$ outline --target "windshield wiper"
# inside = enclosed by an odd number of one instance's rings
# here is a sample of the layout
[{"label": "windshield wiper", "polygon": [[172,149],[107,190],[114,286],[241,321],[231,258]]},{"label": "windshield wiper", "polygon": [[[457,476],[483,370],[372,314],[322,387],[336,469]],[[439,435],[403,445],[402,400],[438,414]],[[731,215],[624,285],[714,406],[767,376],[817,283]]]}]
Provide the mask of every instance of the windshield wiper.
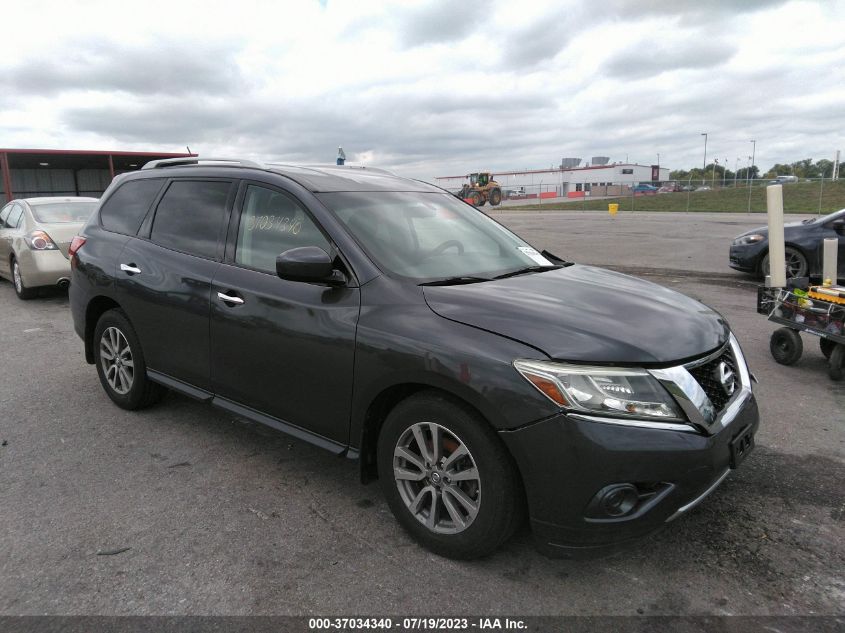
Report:
[{"label": "windshield wiper", "polygon": [[446,278],[417,284],[421,286],[441,286],[465,284],[476,283],[480,282],[491,281],[492,278],[476,276],[457,276],[455,277]]},{"label": "windshield wiper", "polygon": [[524,274],[557,269],[562,266],[550,265],[538,265],[536,266],[529,266],[496,276],[492,279],[502,279]]}]

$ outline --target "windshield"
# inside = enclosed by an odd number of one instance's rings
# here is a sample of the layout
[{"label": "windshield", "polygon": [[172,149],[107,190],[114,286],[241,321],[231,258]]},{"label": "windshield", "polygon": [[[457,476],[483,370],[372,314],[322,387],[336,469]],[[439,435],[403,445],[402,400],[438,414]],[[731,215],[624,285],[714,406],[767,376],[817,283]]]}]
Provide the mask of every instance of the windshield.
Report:
[{"label": "windshield", "polygon": [[387,272],[421,281],[459,277],[491,277],[514,271],[553,264],[520,238],[472,207],[444,193],[374,192],[342,192],[320,194],[320,199],[346,227],[377,265]]},{"label": "windshield", "polygon": [[804,223],[821,224],[825,224],[836,219],[845,219],[845,209],[843,209],[821,217],[812,219],[805,220]]},{"label": "windshield", "polygon": [[33,204],[31,205],[36,221],[43,224],[66,223],[83,223],[87,221],[94,211],[98,203],[95,201],[80,201],[76,202],[51,203]]}]

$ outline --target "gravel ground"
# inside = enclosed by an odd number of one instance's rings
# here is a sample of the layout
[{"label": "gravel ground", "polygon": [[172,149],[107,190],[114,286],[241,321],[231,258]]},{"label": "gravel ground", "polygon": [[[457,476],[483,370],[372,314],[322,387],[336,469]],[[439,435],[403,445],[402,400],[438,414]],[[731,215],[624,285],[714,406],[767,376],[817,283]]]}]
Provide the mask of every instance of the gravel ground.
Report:
[{"label": "gravel ground", "polygon": [[736,233],[760,224],[761,217],[666,214],[623,215],[496,213],[496,217],[536,244],[569,259],[617,268],[680,290],[720,310],[731,321],[757,378],[762,421],[755,451],[709,499],[659,534],[613,557],[589,561],[550,560],[535,552],[526,529],[492,557],[476,562],[451,562],[417,547],[394,522],[376,486],[358,484],[356,464],[242,419],[173,394],[152,410],[132,414],[114,407],[105,396],[72,328],[66,294],[51,292],[32,302],[17,301],[9,282],[0,287],[0,614],[522,614],[841,614],[845,609],[845,493],[845,385],[829,382],[819,349],[807,339],[804,358],[794,367],[777,366],[768,353],[768,338],[774,327],[754,312],[755,290],[752,280],[727,268],[727,244]]}]

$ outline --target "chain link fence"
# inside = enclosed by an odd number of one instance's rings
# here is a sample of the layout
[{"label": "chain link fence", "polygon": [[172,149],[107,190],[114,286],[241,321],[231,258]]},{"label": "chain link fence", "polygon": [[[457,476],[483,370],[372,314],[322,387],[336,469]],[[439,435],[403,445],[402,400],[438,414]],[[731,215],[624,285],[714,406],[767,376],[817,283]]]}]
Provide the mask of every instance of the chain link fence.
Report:
[{"label": "chain link fence", "polygon": [[[524,208],[529,209],[599,210],[608,211],[608,204],[618,204],[618,212],[656,211],[751,213],[762,213],[766,211],[766,186],[776,183],[774,179],[756,179],[751,181],[708,179],[704,182],[699,180],[610,183],[575,183],[543,185],[502,186],[503,200],[500,209]],[[783,186],[785,213],[824,214],[845,208],[845,180],[788,178],[776,181]]]}]

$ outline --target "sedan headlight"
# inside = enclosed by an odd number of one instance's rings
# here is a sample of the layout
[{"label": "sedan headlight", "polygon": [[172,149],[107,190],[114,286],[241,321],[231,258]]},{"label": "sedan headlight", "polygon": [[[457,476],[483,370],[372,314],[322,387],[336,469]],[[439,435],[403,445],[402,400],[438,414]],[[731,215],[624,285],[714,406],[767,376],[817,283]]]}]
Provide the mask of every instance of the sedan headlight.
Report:
[{"label": "sedan headlight", "polygon": [[597,414],[685,423],[686,419],[675,401],[657,379],[644,369],[573,365],[548,361],[516,360],[513,364],[520,374],[549,399],[561,408]]},{"label": "sedan headlight", "polygon": [[733,242],[733,245],[747,245],[763,241],[766,237],[760,234],[750,234],[737,237]]}]

